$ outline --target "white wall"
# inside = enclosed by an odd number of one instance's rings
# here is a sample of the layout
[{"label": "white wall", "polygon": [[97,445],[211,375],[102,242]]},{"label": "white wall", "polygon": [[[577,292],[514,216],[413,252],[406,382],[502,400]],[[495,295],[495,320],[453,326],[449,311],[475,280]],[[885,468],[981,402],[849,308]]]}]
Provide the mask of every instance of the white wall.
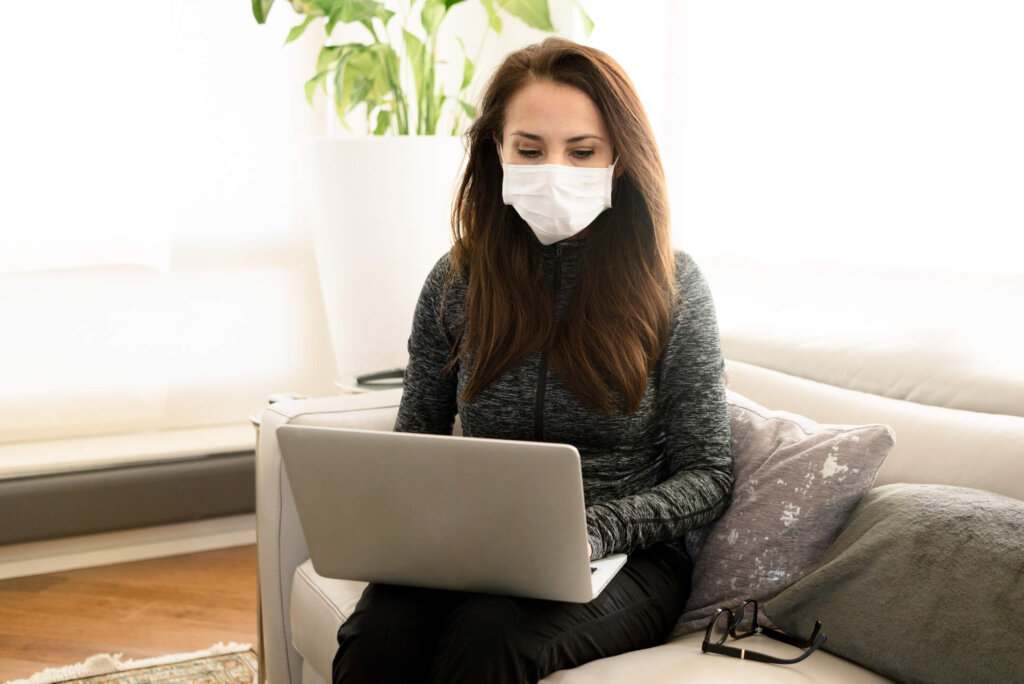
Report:
[{"label": "white wall", "polygon": [[685,19],[685,64],[676,85],[684,91],[681,204],[684,239],[702,253],[740,253],[777,261],[839,261],[899,266],[1024,273],[1020,260],[1024,204],[1018,200],[1024,183],[1024,87],[1024,6],[1016,2],[989,0],[973,3],[926,0],[840,2],[723,0],[713,3],[689,2]]}]

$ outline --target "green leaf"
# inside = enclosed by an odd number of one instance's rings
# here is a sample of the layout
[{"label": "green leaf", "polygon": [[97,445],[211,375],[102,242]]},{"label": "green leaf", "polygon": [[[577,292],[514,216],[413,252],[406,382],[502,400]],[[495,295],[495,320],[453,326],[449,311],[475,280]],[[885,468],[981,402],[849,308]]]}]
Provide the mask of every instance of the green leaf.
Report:
[{"label": "green leaf", "polygon": [[[425,114],[425,98],[428,87],[429,67],[426,46],[417,36],[403,29],[403,35],[406,53],[413,76],[416,98],[418,119],[422,122]],[[421,133],[418,126],[416,131]]]},{"label": "green leaf", "polygon": [[337,23],[351,23],[360,22],[367,23],[375,17],[380,16],[387,12],[385,5],[375,0],[333,0],[327,12],[328,20],[326,28],[329,35]]},{"label": "green leaf", "polygon": [[459,4],[465,0],[444,0],[444,5],[445,3],[446,10],[450,10],[452,6]]},{"label": "green leaf", "polygon": [[275,0],[252,0],[252,9],[254,17],[259,24],[263,24],[266,22],[267,16],[274,1]]},{"label": "green leaf", "polygon": [[347,112],[340,107],[336,103],[335,108],[336,114],[340,122],[345,129],[351,131],[351,128],[348,124],[346,120]]},{"label": "green leaf", "polygon": [[392,114],[390,110],[381,109],[377,114],[377,125],[373,132],[374,135],[384,135],[390,126],[391,114]]},{"label": "green leaf", "polygon": [[382,43],[365,44],[361,43],[349,43],[341,46],[332,46],[333,50],[322,53],[323,62],[330,63],[331,58],[337,58],[334,67],[334,103],[337,114],[346,129],[351,129],[345,118],[360,104],[366,104],[367,130],[371,129],[371,117],[375,108],[386,102],[399,132],[404,132],[404,100],[400,82],[398,78],[399,59],[392,46]]},{"label": "green leaf", "polygon": [[326,46],[322,47],[318,56],[316,67],[317,71],[323,71],[335,66],[342,52],[347,46],[342,46]]},{"label": "green leaf", "polygon": [[395,12],[387,9],[382,5],[375,15],[375,16],[381,20],[386,28],[390,20],[395,14]]},{"label": "green leaf", "polygon": [[350,73],[347,67],[350,60],[358,53],[353,50],[343,52],[335,68],[335,75],[334,79],[335,89],[334,97],[336,109],[341,120],[344,124],[344,117],[354,105],[350,104],[350,96],[351,88],[355,75]]},{"label": "green leaf", "polygon": [[487,13],[490,26],[496,33],[500,34],[502,30],[503,26],[502,20],[494,6],[494,0],[481,0],[481,3],[484,7]]},{"label": "green leaf", "polygon": [[447,8],[444,0],[426,0],[422,9],[420,17],[423,28],[428,39],[435,35],[447,11]]},{"label": "green leaf", "polygon": [[466,89],[470,84],[473,78],[475,68],[473,62],[467,57],[464,61],[464,66],[462,83],[459,90],[461,91]]},{"label": "green leaf", "polygon": [[392,82],[397,83],[397,72],[399,67],[397,55],[390,46],[378,44],[370,47],[365,57],[359,63],[359,67],[364,67],[362,71],[373,85],[368,94],[368,99],[380,100],[392,93]]},{"label": "green leaf", "polygon": [[405,50],[413,75],[418,102],[422,93],[424,84],[426,77],[426,47],[422,41],[415,35],[403,29],[403,36],[405,43]]},{"label": "green leaf", "polygon": [[382,99],[388,95],[392,95],[397,99],[403,96],[399,79],[400,65],[398,55],[390,45],[384,44],[375,44],[368,47],[368,63],[367,73],[373,79],[374,85],[371,96],[375,99]]},{"label": "green leaf", "polygon": [[518,18],[532,28],[550,32],[556,31],[552,23],[547,0],[507,0],[503,5],[503,9],[508,13]]},{"label": "green leaf", "polygon": [[589,37],[594,29],[595,25],[593,21],[585,11],[579,0],[573,0],[574,5],[578,11],[584,25],[585,37]]},{"label": "green leaf", "polygon": [[408,134],[408,103],[402,87],[400,75],[401,71],[400,59],[391,45],[383,43],[377,43],[369,46],[369,51],[376,64],[375,98],[380,100],[389,95],[393,98],[393,110],[395,117],[397,134]]},{"label": "green leaf", "polygon": [[316,17],[311,16],[307,16],[305,20],[300,24],[291,29],[285,41],[285,44],[289,43],[297,39],[306,29],[309,25]]},{"label": "green leaf", "polygon": [[332,0],[289,0],[295,12],[301,14],[315,16],[324,16],[328,13],[325,8],[329,8]]},{"label": "green leaf", "polygon": [[471,104],[459,99],[458,103],[463,110],[470,119],[476,119],[476,108]]},{"label": "green leaf", "polygon": [[340,3],[341,9],[339,16],[339,20],[343,23],[351,23],[369,20],[388,11],[384,4],[375,0],[346,0]]},{"label": "green leaf", "polygon": [[370,46],[355,43],[344,46],[350,48],[342,55],[335,72],[335,104],[340,116],[344,117],[354,108],[365,101],[382,99],[390,90],[387,75],[381,72],[381,65],[375,54],[374,48],[379,46]]},{"label": "green leaf", "polygon": [[372,78],[364,74],[356,74],[350,88],[349,99],[354,105],[366,101],[368,97],[371,93],[375,84]]},{"label": "green leaf", "polygon": [[304,86],[305,93],[307,101],[312,107],[313,104],[313,99],[317,85],[321,85],[326,92],[326,76],[330,73],[330,69],[319,72],[316,76],[315,76],[307,81]]}]

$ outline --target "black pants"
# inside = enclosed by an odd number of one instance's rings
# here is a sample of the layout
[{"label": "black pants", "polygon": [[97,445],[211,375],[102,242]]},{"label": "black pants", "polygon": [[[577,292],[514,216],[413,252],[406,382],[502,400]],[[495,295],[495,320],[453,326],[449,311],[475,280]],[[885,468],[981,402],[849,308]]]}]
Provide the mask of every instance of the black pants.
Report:
[{"label": "black pants", "polygon": [[630,556],[625,566],[594,601],[583,604],[377,584],[369,584],[350,618],[338,630],[339,649],[333,662],[333,682],[346,684],[366,682],[381,683],[443,682],[447,683],[536,682],[556,670],[574,667],[596,659],[661,644],[668,636],[689,595],[691,566],[687,557],[670,545],[660,544]]}]

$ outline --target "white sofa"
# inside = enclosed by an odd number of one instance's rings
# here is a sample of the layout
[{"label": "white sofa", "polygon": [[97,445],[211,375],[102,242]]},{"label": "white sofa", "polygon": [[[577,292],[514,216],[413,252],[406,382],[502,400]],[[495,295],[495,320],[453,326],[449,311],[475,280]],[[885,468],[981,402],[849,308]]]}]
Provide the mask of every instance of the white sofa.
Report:
[{"label": "white sofa", "polygon": [[[764,354],[764,345],[744,346],[745,333],[734,336],[727,327],[722,329],[731,389],[769,408],[793,411],[825,423],[887,423],[895,428],[897,444],[880,470],[875,486],[897,482],[946,484],[983,489],[1024,500],[1024,384],[972,373],[977,364],[969,355],[951,359],[940,349],[943,366],[928,363],[928,345],[907,346],[897,342],[882,353],[879,348],[829,349],[820,337],[807,344],[792,340],[781,355],[813,376],[829,376],[828,384],[734,359],[737,355]],[[320,578],[312,569],[274,436],[275,428],[285,423],[391,430],[401,390],[275,404],[263,413],[257,461],[258,550],[262,622],[262,644],[266,678],[273,684],[329,682],[337,629],[356,604],[364,583]],[[741,681],[754,682],[843,682],[884,681],[878,674],[822,650],[795,666],[770,665],[700,652],[702,633],[676,638],[665,645],[601,660],[550,675],[544,683]],[[789,649],[763,638],[757,650]],[[880,387],[878,394],[849,388],[873,383]],[[938,387],[957,377],[964,387]],[[757,332],[756,339],[771,339]]]}]

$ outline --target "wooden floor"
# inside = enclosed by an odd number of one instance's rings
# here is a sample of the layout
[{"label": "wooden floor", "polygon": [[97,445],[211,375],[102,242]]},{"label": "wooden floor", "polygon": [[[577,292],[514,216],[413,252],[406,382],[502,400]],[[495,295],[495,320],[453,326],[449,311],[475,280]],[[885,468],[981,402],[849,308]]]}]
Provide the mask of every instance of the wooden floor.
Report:
[{"label": "wooden floor", "polygon": [[26,677],[45,668],[77,663],[96,653],[123,653],[126,658],[143,658],[205,649],[218,642],[257,643],[257,578],[255,546],[248,546],[130,563],[0,581],[0,681]]}]

